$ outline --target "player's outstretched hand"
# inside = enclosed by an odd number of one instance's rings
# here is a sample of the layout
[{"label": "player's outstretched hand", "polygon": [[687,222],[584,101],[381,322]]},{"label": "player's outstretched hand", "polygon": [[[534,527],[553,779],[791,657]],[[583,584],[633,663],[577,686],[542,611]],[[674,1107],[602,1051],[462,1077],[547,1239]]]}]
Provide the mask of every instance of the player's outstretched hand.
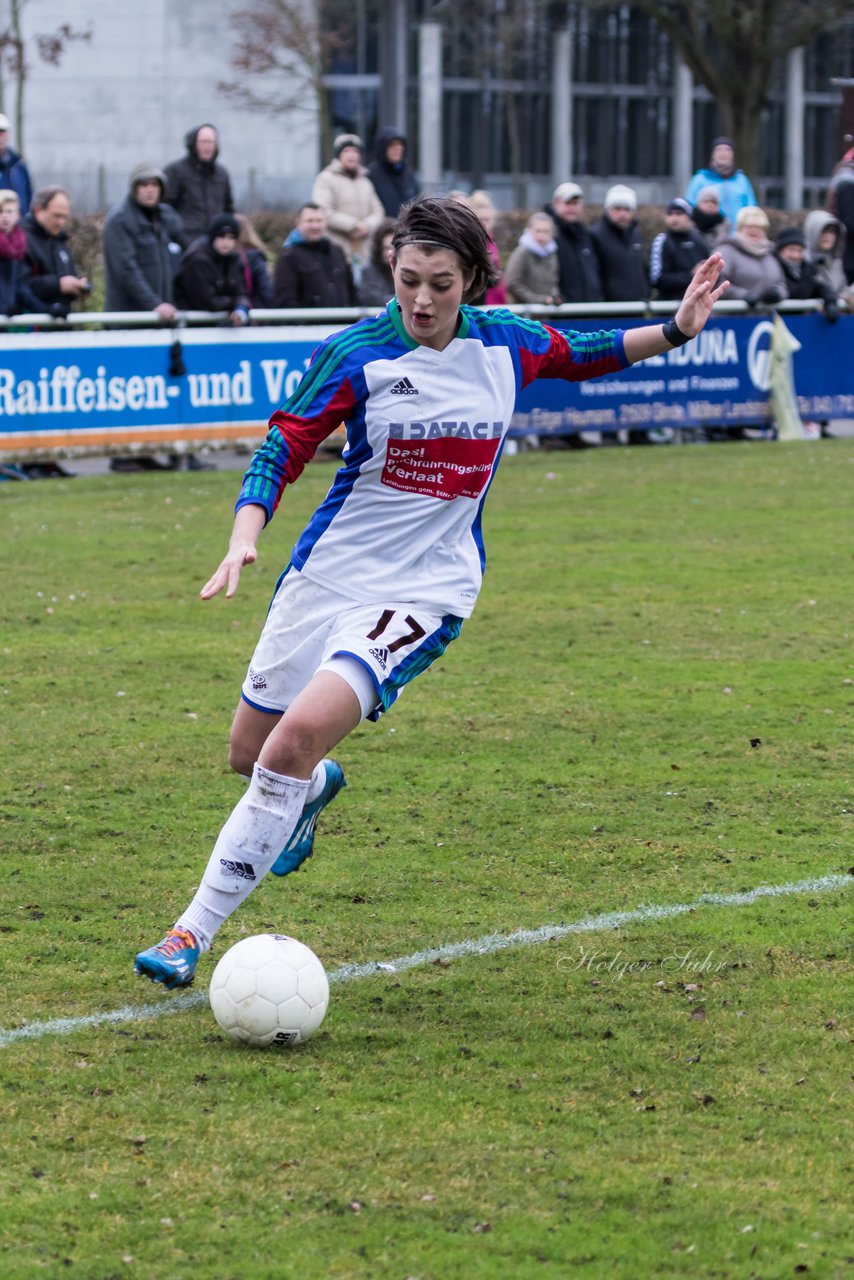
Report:
[{"label": "player's outstretched hand", "polygon": [[719,253],[714,253],[699,265],[685,293],[675,316],[676,323],[681,332],[693,337],[701,331],[709,317],[715,304],[723,295],[729,287],[729,281],[718,282],[725,262]]},{"label": "player's outstretched hand", "polygon": [[201,590],[200,595],[203,600],[212,598],[226,587],[226,598],[231,598],[237,589],[242,569],[245,565],[253,563],[257,558],[257,549],[254,543],[244,542],[231,545],[227,555],[209,580]]}]

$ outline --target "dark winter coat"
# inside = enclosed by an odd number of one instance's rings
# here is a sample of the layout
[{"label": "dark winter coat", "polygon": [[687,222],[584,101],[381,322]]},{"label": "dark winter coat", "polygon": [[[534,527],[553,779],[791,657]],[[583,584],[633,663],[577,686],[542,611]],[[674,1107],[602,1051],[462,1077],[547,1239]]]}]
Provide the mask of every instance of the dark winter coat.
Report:
[{"label": "dark winter coat", "polygon": [[173,282],[180,261],[183,230],[181,220],[172,208],[162,203],[149,213],[130,194],[108,214],[104,229],[103,242],[106,283],[106,310],[111,311],[151,311],[162,302],[174,302]]},{"label": "dark winter coat", "polygon": [[390,142],[398,140],[407,145],[406,137],[395,129],[387,128],[378,133],[375,146],[375,158],[368,167],[368,175],[379,197],[387,216],[396,218],[402,206],[412,200],[419,192],[419,186],[408,164],[405,151],[403,160],[397,165],[391,164],[386,157],[386,148]]},{"label": "dark winter coat", "polygon": [[277,262],[274,275],[274,306],[288,308],[345,307],[358,305],[351,269],[342,250],[325,237],[315,242],[306,242],[300,237],[295,239],[293,233],[286,242]]},{"label": "dark winter coat", "polygon": [[0,189],[11,189],[18,195],[21,215],[26,215],[29,211],[32,195],[32,185],[30,175],[26,164],[18,153],[11,148],[7,148],[5,154],[0,157]]},{"label": "dark winter coat", "polygon": [[363,269],[358,290],[358,304],[364,307],[375,306],[384,307],[395,294],[395,288],[390,271],[382,272],[373,262],[369,262]]},{"label": "dark winter coat", "polygon": [[637,222],[633,221],[625,231],[617,226],[604,214],[590,230],[599,265],[605,301],[642,301],[648,298],[649,290],[642,237]]},{"label": "dark winter coat", "polygon": [[249,309],[249,300],[247,296],[239,256],[234,252],[224,255],[217,253],[205,235],[194,240],[183,255],[174,281],[175,303],[180,309],[231,312],[238,308]]},{"label": "dark winter coat", "polygon": [[667,300],[681,299],[693,276],[696,265],[708,257],[711,251],[706,239],[697,231],[689,230],[684,232],[666,231],[656,236],[652,244],[650,266],[650,280],[660,299]]},{"label": "dark winter coat", "polygon": [[559,261],[559,292],[565,303],[603,301],[603,291],[598,259],[589,230],[579,222],[573,223],[558,216],[549,203],[544,210],[555,222]]},{"label": "dark winter coat", "polygon": [[184,228],[184,244],[188,245],[197,236],[206,234],[212,218],[222,212],[233,212],[234,206],[229,174],[217,161],[216,152],[212,161],[204,162],[199,159],[195,149],[200,126],[187,133],[184,140],[187,151],[186,156],[165,166],[166,186],[163,200],[181,216]]},{"label": "dark winter coat", "polygon": [[805,257],[800,264],[792,263],[778,254],[776,254],[784,275],[789,299],[803,300],[812,299],[822,299],[825,304],[830,303],[832,308],[836,303],[837,293],[828,284],[819,278],[817,265]]},{"label": "dark winter coat", "polygon": [[34,213],[30,213],[20,222],[27,239],[25,262],[29,272],[28,284],[32,292],[42,303],[60,309],[67,315],[70,308],[72,298],[61,293],[59,283],[61,276],[78,276],[68,245],[68,234],[63,231],[54,236],[45,231],[36,219]]},{"label": "dark winter coat", "polygon": [[25,312],[38,313],[44,311],[44,305],[30,290],[28,280],[29,274],[24,261],[26,238],[20,227],[15,227],[10,233],[0,233],[0,314],[7,315],[19,314]]},{"label": "dark winter coat", "polygon": [[843,259],[843,264],[848,282],[854,284],[854,164],[849,164],[842,167],[834,178],[835,188],[835,206],[836,216],[846,229],[847,237]]}]

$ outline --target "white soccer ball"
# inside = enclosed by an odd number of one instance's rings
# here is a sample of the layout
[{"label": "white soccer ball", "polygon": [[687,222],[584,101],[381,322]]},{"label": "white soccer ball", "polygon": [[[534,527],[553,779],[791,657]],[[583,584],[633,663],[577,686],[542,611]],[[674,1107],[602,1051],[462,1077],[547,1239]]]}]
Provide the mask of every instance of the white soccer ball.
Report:
[{"label": "white soccer ball", "polygon": [[323,965],[311,949],[292,937],[276,934],[263,934],[245,938],[230,948],[221,958],[214,971],[209,990],[210,1004],[216,1021],[231,1038],[253,1047],[288,1046],[305,1042],[318,1030],[326,1013],[329,997],[329,985]]}]

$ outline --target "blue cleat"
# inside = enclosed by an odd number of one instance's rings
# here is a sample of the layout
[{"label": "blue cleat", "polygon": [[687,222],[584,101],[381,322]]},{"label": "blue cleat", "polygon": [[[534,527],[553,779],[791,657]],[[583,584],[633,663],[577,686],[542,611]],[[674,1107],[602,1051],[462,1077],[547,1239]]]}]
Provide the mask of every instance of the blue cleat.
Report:
[{"label": "blue cleat", "polygon": [[326,781],[320,793],[315,800],[305,805],[293,835],[271,868],[272,873],[278,876],[284,876],[294,870],[312,854],[316,824],[320,814],[346,784],[344,772],[338,763],[332,760],[325,760]]},{"label": "blue cleat", "polygon": [[138,954],[135,959],[134,970],[137,975],[143,976],[170,989],[189,986],[193,983],[200,954],[200,949],[194,936],[185,930],[173,929],[155,946]]}]

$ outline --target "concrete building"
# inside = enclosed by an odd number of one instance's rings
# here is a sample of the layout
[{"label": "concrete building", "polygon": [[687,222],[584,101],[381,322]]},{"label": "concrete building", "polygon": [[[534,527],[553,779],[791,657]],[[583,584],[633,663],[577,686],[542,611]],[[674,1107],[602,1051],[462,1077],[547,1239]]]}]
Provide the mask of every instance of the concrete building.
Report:
[{"label": "concrete building", "polygon": [[[662,31],[629,5],[603,14],[569,3],[550,27],[532,21],[510,67],[500,65],[501,42],[472,31],[468,6],[441,6],[442,24],[429,18],[433,8],[420,0],[347,0],[356,36],[338,51],[325,80],[327,118],[322,133],[316,95],[308,85],[298,86],[301,106],[266,115],[235,105],[220,86],[239,77],[231,62],[235,41],[233,15],[253,0],[80,0],[28,0],[21,17],[31,52],[24,107],[26,157],[36,183],[59,182],[70,187],[76,212],[107,208],[125,193],[128,171],[139,161],[169,162],[183,154],[183,133],[204,121],[219,128],[222,160],[232,175],[238,206],[247,209],[294,207],[308,196],[324,150],[336,131],[358,131],[368,142],[381,125],[403,126],[410,138],[412,159],[426,188],[488,186],[499,207],[536,206],[568,175],[583,181],[590,202],[596,202],[616,177],[632,183],[642,200],[663,202],[707,159],[709,140],[721,130],[715,105],[693,80]],[[854,18],[782,62],[764,123],[759,195],[763,203],[793,208],[818,202],[840,149],[842,91],[830,80],[854,76]],[[91,35],[69,45],[57,67],[38,60],[33,37],[65,24]],[[3,110],[15,118],[15,84],[5,73]],[[0,0],[0,18],[7,18],[11,0]],[[528,11],[526,0],[517,0],[513,12]]]}]

